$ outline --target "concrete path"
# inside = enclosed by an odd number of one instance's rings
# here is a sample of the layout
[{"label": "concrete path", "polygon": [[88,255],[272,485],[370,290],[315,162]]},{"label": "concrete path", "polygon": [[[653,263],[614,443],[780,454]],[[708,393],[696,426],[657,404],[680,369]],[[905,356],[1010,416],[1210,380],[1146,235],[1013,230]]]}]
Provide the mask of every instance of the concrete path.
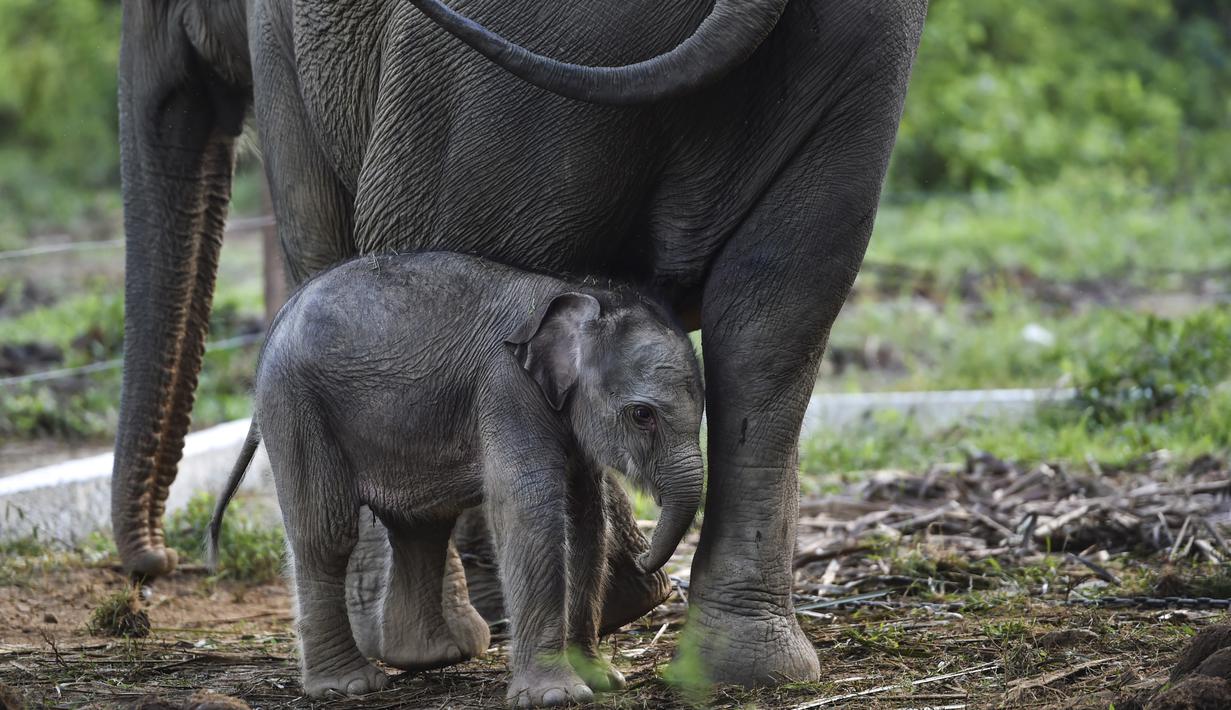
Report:
[{"label": "concrete path", "polygon": [[[108,453],[59,463],[0,478],[0,539],[13,539],[36,534],[41,538],[72,544],[94,531],[109,528],[112,456]],[[821,430],[850,427],[891,410],[916,421],[923,431],[933,431],[978,417],[1020,419],[1033,413],[1043,403],[1064,401],[1074,394],[1067,390],[982,390],[976,391],[868,393],[864,394],[819,394],[812,397],[805,416],[803,431],[804,437]],[[248,427],[248,419],[215,426],[188,436],[177,479],[170,492],[168,511],[180,509],[198,492],[218,493],[238,455]],[[240,492],[271,499],[274,495],[267,459],[262,446]]]}]

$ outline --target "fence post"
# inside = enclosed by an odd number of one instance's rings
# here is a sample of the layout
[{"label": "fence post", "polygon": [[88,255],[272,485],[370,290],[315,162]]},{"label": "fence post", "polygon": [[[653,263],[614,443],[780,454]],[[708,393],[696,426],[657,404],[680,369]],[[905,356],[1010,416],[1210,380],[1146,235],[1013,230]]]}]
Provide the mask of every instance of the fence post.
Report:
[{"label": "fence post", "polygon": [[[265,321],[267,327],[271,324],[274,317],[287,298],[287,287],[283,257],[278,237],[276,224],[272,222],[262,227]],[[267,182],[262,179],[262,214],[273,215],[272,203]]]}]

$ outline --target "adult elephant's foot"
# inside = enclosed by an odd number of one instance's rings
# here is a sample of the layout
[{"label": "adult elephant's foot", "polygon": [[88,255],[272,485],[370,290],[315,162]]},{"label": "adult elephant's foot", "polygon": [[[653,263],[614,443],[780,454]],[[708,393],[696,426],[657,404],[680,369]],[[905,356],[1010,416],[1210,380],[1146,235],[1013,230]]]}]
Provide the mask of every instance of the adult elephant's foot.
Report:
[{"label": "adult elephant's foot", "polygon": [[681,655],[694,653],[704,671],[706,681],[719,684],[734,684],[747,687],[770,686],[795,681],[815,681],[820,677],[820,669],[817,653],[793,616],[773,614],[749,616],[710,605],[702,606],[694,604],[691,608],[681,644]]},{"label": "adult elephant's foot", "polygon": [[407,671],[419,671],[436,669],[463,662],[475,656],[462,650],[447,629],[441,629],[425,635],[419,629],[412,632],[415,637],[414,641],[409,641],[404,637],[400,637],[398,643],[386,643],[382,648],[380,659],[390,666]]}]

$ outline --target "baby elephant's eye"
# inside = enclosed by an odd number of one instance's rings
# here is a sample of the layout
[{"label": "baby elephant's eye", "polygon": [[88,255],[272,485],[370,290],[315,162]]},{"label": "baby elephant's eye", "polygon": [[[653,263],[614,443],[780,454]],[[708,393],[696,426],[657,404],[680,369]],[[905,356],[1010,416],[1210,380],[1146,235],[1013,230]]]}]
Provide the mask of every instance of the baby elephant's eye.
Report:
[{"label": "baby elephant's eye", "polygon": [[638,426],[648,430],[653,431],[656,426],[656,417],[652,408],[646,405],[641,404],[631,405],[629,411],[634,421]]}]

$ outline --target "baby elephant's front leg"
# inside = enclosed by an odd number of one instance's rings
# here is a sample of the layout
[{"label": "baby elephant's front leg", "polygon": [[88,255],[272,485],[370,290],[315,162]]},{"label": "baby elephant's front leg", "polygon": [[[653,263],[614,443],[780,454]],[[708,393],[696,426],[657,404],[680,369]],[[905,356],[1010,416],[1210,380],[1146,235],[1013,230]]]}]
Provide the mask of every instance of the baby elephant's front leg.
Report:
[{"label": "baby elephant's front leg", "polygon": [[567,623],[566,565],[567,493],[563,479],[563,464],[536,466],[521,461],[488,474],[486,500],[499,560],[506,608],[510,618],[512,637],[510,665],[511,677],[506,698],[511,707],[535,707],[587,702],[593,699],[593,692],[571,666],[565,654]]}]

